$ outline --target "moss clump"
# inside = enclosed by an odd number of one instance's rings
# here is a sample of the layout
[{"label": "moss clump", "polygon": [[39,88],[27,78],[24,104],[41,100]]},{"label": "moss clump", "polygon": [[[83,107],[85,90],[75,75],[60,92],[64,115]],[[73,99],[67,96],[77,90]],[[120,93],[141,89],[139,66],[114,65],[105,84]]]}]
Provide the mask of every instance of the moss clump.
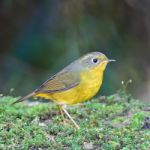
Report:
[{"label": "moss clump", "polygon": [[75,130],[71,122],[68,119],[66,125],[63,125],[59,113],[55,104],[53,103],[40,103],[31,107],[28,102],[20,103],[13,106],[10,104],[17,99],[9,96],[0,97],[0,149],[66,149],[93,149],[116,150],[128,150],[133,149],[148,150],[150,147],[150,130],[148,127],[148,121],[147,121],[150,116],[150,103],[144,103],[134,99],[130,96],[121,91],[111,96],[97,98],[80,105],[78,105],[68,108],[68,110],[75,119],[80,125],[82,129]]}]

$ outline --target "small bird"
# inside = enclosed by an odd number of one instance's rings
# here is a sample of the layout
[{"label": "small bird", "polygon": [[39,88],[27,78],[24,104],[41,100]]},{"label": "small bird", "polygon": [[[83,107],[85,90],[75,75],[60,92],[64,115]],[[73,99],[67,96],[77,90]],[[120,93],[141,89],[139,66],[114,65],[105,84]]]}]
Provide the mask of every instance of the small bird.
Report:
[{"label": "small bird", "polygon": [[31,93],[26,96],[19,99],[13,103],[13,104],[24,101],[25,100],[30,98],[31,97],[38,97],[54,101],[59,107],[62,117],[64,118],[63,114],[64,112],[73,123],[78,130],[79,126],[70,115],[66,109],[67,104],[68,105],[72,105],[83,102],[92,98],[99,90],[101,86],[103,79],[103,74],[108,63],[116,60],[108,59],[103,53],[99,52],[92,52],[87,54],[76,60],[69,65],[53,76],[51,77],[38,88]]}]

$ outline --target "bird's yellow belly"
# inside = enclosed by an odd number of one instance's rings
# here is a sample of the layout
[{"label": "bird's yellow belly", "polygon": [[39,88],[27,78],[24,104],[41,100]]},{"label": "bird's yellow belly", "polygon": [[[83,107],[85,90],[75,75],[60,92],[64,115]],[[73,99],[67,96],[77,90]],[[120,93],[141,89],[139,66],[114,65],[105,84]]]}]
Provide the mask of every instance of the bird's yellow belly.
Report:
[{"label": "bird's yellow belly", "polygon": [[68,90],[60,92],[53,93],[49,94],[45,93],[40,93],[37,95],[36,96],[42,97],[47,99],[54,100],[56,103],[61,104],[67,104],[71,105],[79,103],[87,100],[94,96],[98,91],[101,85],[102,81],[102,76],[98,77],[81,75],[83,76],[80,84],[77,86]]}]

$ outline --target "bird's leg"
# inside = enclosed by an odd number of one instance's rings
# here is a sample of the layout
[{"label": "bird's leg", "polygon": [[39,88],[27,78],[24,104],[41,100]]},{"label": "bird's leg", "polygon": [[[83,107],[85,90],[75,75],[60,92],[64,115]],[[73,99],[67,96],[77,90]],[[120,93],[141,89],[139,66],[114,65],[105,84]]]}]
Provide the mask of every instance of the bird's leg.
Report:
[{"label": "bird's leg", "polygon": [[64,123],[65,123],[65,119],[63,110],[62,109],[61,105],[57,105],[62,118],[63,122]]},{"label": "bird's leg", "polygon": [[67,106],[65,105],[61,105],[61,107],[64,112],[73,123],[77,129],[81,128],[79,126],[73,119],[70,115],[65,108]]}]

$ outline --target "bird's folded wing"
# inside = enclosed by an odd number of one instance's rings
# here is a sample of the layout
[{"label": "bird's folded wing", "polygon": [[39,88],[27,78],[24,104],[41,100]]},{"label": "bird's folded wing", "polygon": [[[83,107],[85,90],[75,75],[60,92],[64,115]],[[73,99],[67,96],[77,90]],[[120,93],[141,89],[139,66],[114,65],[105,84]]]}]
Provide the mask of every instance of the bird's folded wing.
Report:
[{"label": "bird's folded wing", "polygon": [[80,74],[77,72],[70,70],[64,70],[60,72],[55,75],[49,79],[38,88],[35,92],[38,93],[52,93],[64,91],[72,88],[76,86],[80,83]]}]

